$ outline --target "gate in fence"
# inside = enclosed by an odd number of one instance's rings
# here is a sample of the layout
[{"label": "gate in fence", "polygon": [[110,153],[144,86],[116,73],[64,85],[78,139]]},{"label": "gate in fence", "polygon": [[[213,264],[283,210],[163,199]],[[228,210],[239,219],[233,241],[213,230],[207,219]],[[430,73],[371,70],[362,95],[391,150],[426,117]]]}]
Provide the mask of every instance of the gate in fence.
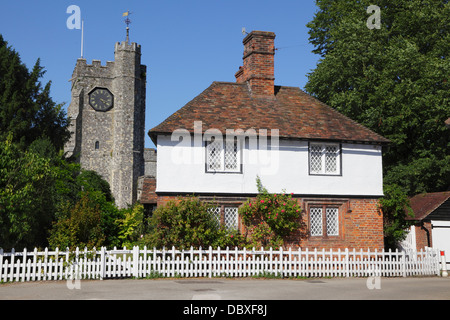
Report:
[{"label": "gate in fence", "polygon": [[440,256],[438,250],[429,249],[418,251],[388,251],[338,250],[278,249],[258,250],[219,248],[180,250],[174,248],[158,250],[138,247],[108,250],[103,247],[97,250],[58,251],[38,250],[6,253],[0,250],[0,282],[78,279],[138,278],[159,277],[240,277],[259,276],[292,277],[359,277],[380,276],[395,277],[440,275]]}]

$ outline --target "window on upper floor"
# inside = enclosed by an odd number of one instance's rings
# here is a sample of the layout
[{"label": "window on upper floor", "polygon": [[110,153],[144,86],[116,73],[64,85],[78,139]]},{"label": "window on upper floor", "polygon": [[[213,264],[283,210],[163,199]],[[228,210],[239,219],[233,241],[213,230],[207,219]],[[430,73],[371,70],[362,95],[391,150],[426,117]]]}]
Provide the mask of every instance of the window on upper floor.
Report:
[{"label": "window on upper floor", "polygon": [[309,175],[341,175],[341,148],[340,144],[336,143],[314,143],[312,141],[309,145]]},{"label": "window on upper floor", "polygon": [[231,172],[238,173],[242,172],[242,167],[240,159],[240,144],[236,137],[233,139],[213,139],[206,144],[206,172]]}]

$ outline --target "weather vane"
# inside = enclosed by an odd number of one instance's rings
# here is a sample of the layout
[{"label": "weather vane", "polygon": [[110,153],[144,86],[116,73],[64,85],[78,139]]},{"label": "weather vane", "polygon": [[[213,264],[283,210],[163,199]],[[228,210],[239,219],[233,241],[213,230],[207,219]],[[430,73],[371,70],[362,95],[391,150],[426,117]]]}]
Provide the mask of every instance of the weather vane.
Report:
[{"label": "weather vane", "polygon": [[129,16],[132,12],[131,13],[128,9],[127,11],[123,13],[123,17],[127,17],[126,18],[124,21],[127,26],[126,29],[127,34],[126,37],[126,42],[129,43],[129,26],[131,23],[131,19],[130,21]]}]

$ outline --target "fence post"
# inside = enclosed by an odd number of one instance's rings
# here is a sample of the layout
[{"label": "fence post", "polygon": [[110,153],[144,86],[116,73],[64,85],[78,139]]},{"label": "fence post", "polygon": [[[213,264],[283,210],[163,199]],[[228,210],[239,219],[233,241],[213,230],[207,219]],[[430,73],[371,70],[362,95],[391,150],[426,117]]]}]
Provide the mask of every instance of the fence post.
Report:
[{"label": "fence post", "polygon": [[105,276],[106,270],[106,249],[105,247],[101,247],[100,256],[100,280],[103,280]]},{"label": "fence post", "polygon": [[0,282],[2,281],[3,269],[3,250],[4,249],[0,248]]},{"label": "fence post", "polygon": [[350,271],[349,268],[349,253],[348,248],[345,248],[345,274],[348,279]]},{"label": "fence post", "polygon": [[442,277],[447,277],[448,275],[447,269],[446,268],[446,264],[445,253],[444,251],[440,251],[441,260],[442,266]]},{"label": "fence post", "polygon": [[134,278],[138,278],[139,266],[139,248],[138,246],[134,246],[133,249],[133,276]]},{"label": "fence post", "polygon": [[403,277],[406,277],[406,256],[405,251],[402,251],[402,273]]},{"label": "fence post", "polygon": [[24,248],[23,253],[22,265],[22,269],[21,282],[23,282],[25,281],[26,271],[26,262],[27,254],[27,250],[28,249]]},{"label": "fence post", "polygon": [[212,254],[213,256],[212,250],[212,246],[209,246],[209,262],[208,260],[209,268],[209,278],[212,278]]}]

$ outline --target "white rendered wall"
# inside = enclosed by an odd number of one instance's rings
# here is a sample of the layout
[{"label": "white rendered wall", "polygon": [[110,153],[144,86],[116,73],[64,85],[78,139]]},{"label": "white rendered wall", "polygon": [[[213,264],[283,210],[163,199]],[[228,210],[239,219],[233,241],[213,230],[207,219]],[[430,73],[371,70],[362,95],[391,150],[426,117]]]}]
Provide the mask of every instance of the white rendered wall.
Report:
[{"label": "white rendered wall", "polygon": [[432,220],[431,223],[433,227],[432,230],[432,247],[441,251],[445,251],[446,262],[450,264],[450,221],[444,221]]},{"label": "white rendered wall", "polygon": [[180,141],[171,141],[171,137],[159,135],[157,143],[157,192],[196,193],[227,193],[240,194],[257,193],[256,182],[256,176],[260,177],[263,184],[270,192],[283,192],[306,195],[333,195],[382,196],[382,158],[381,147],[372,145],[352,144],[342,143],[341,175],[337,176],[309,175],[308,158],[308,141],[280,140],[279,147],[272,150],[262,150],[247,141],[242,149],[241,160],[243,164],[242,173],[205,173],[205,150],[204,143],[190,139],[180,139]]}]

